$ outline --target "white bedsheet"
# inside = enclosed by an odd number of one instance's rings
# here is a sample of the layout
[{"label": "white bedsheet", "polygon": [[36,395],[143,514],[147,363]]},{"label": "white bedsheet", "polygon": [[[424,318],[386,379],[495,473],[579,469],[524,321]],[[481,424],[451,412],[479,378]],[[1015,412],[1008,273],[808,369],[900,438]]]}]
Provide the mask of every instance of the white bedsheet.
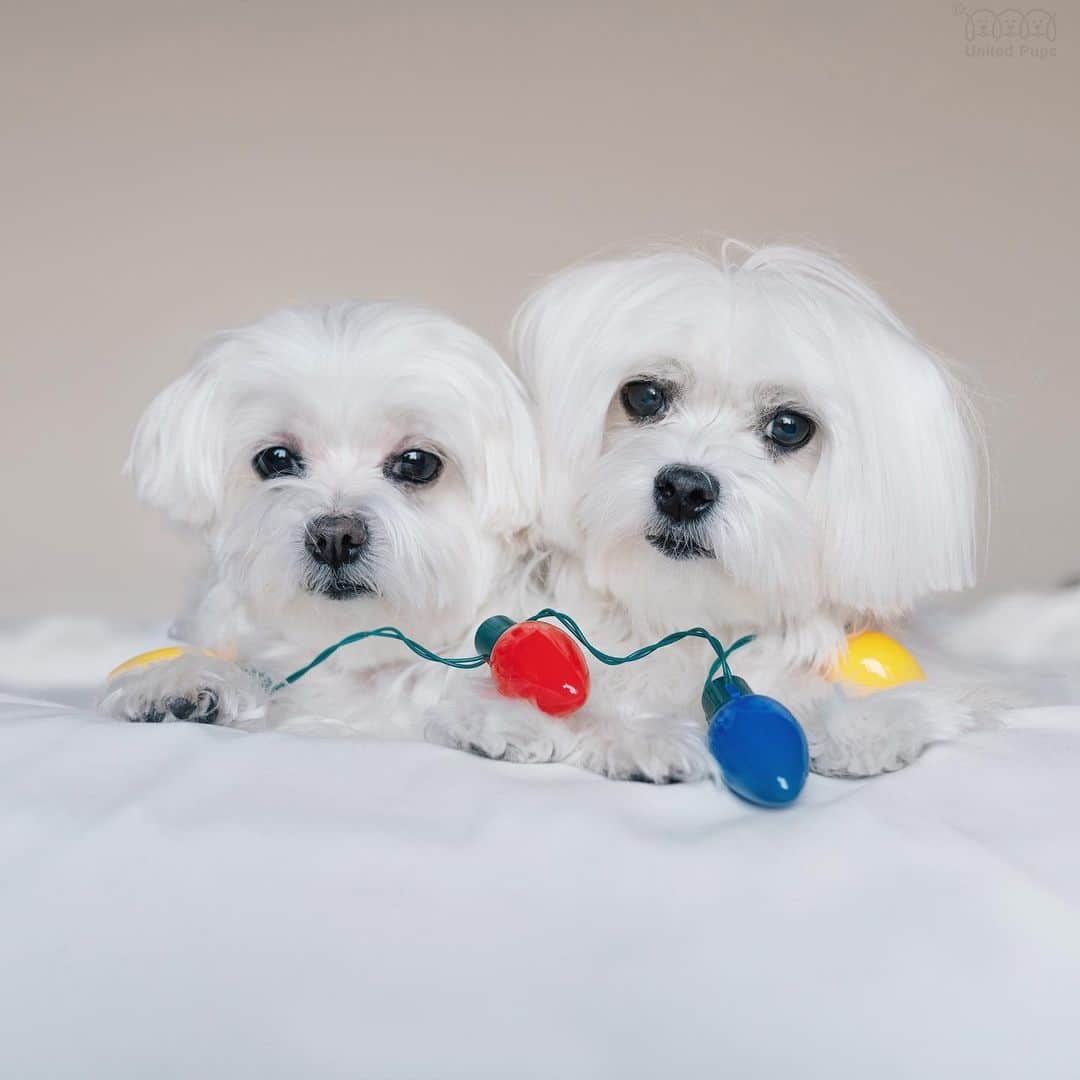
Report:
[{"label": "white bedsheet", "polygon": [[1077,1077],[1080,1073],[1080,709],[1050,708],[1020,713],[1011,729],[933,749],[907,772],[863,783],[810,778],[801,802],[782,812],[758,811],[707,785],[664,787],[612,783],[567,767],[496,764],[431,746],[323,740],[186,725],[119,725],[81,710],[0,695],[0,1077],[735,1077]]}]

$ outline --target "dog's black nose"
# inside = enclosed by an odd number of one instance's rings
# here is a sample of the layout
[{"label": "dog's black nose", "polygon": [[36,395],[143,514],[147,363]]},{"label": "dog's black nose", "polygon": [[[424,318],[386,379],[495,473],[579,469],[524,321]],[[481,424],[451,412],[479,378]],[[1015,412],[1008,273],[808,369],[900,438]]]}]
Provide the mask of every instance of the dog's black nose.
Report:
[{"label": "dog's black nose", "polygon": [[368,530],[362,519],[352,516],[330,515],[314,519],[307,524],[305,546],[314,560],[335,569],[356,561],[368,540]]},{"label": "dog's black nose", "polygon": [[654,502],[659,512],[670,520],[682,523],[697,520],[706,514],[717,500],[720,490],[717,480],[709,473],[701,469],[684,465],[670,465],[657,472],[654,483]]}]

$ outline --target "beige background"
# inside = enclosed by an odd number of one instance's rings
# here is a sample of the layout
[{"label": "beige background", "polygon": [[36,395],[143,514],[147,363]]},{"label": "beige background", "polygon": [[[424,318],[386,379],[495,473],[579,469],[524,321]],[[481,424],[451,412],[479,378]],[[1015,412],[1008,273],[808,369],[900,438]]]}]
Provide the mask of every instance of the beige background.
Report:
[{"label": "beige background", "polygon": [[995,586],[1049,582],[1080,570],[1080,507],[1075,484],[1080,386],[1076,357],[1080,75],[1080,10],[1056,6],[1056,56],[967,57],[963,21],[948,0],[887,6],[863,2],[602,5],[522,4],[31,4],[1,9],[3,451],[6,511],[0,537],[0,603],[4,614],[70,611],[165,613],[179,600],[190,550],[139,507],[119,469],[138,412],[210,332],[287,303],[357,296],[410,296],[448,309],[501,343],[514,305],[541,276],[586,253],[661,239],[798,239],[847,254],[932,344],[966,364],[986,415],[994,464],[994,523],[986,578]]}]

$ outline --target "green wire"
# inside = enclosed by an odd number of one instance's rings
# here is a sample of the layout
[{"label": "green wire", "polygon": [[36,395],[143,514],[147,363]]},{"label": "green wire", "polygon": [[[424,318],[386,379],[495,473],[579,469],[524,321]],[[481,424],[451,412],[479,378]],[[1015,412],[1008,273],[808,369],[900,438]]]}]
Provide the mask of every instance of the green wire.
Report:
[{"label": "green wire", "polygon": [[482,656],[459,658],[450,658],[442,657],[406,636],[396,627],[381,627],[373,630],[357,632],[349,635],[323,650],[309,663],[291,674],[271,688],[271,693],[295,682],[328,659],[340,648],[373,637],[396,640],[400,641],[416,655],[424,659],[458,669],[470,669],[480,667],[486,662],[486,658]]},{"label": "green wire", "polygon": [[621,657],[605,653],[593,646],[573,618],[554,609],[544,609],[525,621],[535,621],[546,618],[553,618],[560,622],[598,661],[610,666],[616,666],[642,659],[661,649],[689,637],[701,638],[708,641],[717,655],[709,674],[710,681],[719,665],[723,670],[725,681],[729,681],[733,676],[727,661],[729,655],[753,640],[753,635],[747,635],[737,641],[731,648],[726,650],[718,639],[702,626],[672,633],[650,645],[642,647]]},{"label": "green wire", "polygon": [[[710,669],[706,683],[712,680],[718,668],[722,669],[725,682],[730,682],[733,677],[727,657],[755,639],[753,635],[745,635],[726,650],[718,639],[702,626],[671,633],[658,641],[621,656],[604,653],[589,641],[574,619],[567,614],[546,607],[524,621],[538,621],[548,618],[556,619],[592,656],[605,665],[616,666],[640,660],[663,648],[689,637],[699,638],[709,642],[717,656]],[[456,658],[443,657],[408,637],[395,627],[381,627],[373,630],[356,632],[343,638],[322,651],[310,662],[270,688],[274,692],[294,683],[328,659],[340,648],[373,637],[399,641],[420,658],[456,669],[465,670],[478,668],[487,662],[488,657],[481,655]]]}]

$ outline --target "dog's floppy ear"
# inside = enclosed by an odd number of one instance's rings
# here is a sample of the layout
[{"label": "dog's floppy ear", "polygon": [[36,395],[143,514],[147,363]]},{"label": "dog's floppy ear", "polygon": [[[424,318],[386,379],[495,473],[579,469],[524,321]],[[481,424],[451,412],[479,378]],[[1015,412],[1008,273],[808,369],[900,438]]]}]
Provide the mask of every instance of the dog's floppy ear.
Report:
[{"label": "dog's floppy ear", "polygon": [[528,298],[514,317],[512,332],[514,362],[534,400],[537,434],[544,474],[541,501],[541,527],[546,538],[564,548],[571,549],[580,541],[575,509],[583,487],[582,475],[601,454],[605,417],[613,388],[606,383],[614,377],[595,348],[608,313],[617,308],[611,295],[613,275],[608,264],[586,263],[557,273]]},{"label": "dog's floppy ear", "polygon": [[[834,600],[855,609],[886,614],[904,611],[920,596],[932,591],[959,590],[975,583],[976,511],[979,484],[973,424],[961,388],[933,357],[911,341],[886,330],[872,374],[873,388],[862,397],[865,407],[846,419],[825,451],[827,484],[826,523],[827,580],[834,592]],[[889,401],[888,410],[874,409],[874,404]]]},{"label": "dog's floppy ear", "polygon": [[483,445],[482,463],[472,486],[472,496],[489,527],[499,535],[508,537],[533,525],[538,511],[540,478],[540,464],[533,419],[524,389],[519,380],[494,349],[477,339],[482,349],[490,351],[489,380],[484,391],[485,400],[477,403],[485,430],[478,435]]},{"label": "dog's floppy ear", "polygon": [[838,380],[831,416],[826,417],[821,460],[810,494],[823,529],[823,577],[828,600],[842,609],[885,616],[905,611],[921,595],[933,591],[962,589],[973,584],[976,558],[976,510],[979,502],[978,429],[963,389],[938,358],[921,346],[870,288],[844,268],[826,258],[796,249],[761,249],[743,268],[777,274],[796,289],[803,310],[811,314]]},{"label": "dog's floppy ear", "polygon": [[166,513],[173,521],[196,527],[209,526],[220,502],[224,477],[225,404],[223,400],[221,366],[232,346],[232,337],[224,334],[203,346],[192,369],[171,383],[152,401],[138,422],[126,467],[133,476],[139,498]]}]

